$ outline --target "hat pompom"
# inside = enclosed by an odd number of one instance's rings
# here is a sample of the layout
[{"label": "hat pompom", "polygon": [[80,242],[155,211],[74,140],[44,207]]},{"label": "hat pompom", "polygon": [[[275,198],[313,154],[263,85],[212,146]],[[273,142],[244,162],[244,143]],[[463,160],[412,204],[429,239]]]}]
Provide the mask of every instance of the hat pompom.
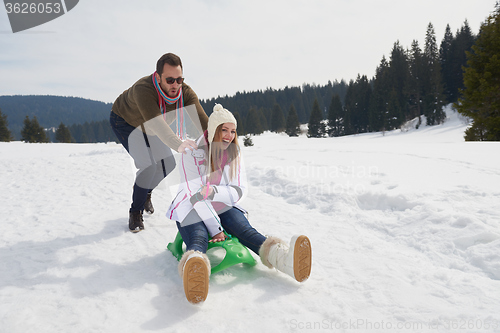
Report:
[{"label": "hat pompom", "polygon": [[220,104],[216,104],[213,109],[213,112],[220,112],[224,110],[223,106]]}]

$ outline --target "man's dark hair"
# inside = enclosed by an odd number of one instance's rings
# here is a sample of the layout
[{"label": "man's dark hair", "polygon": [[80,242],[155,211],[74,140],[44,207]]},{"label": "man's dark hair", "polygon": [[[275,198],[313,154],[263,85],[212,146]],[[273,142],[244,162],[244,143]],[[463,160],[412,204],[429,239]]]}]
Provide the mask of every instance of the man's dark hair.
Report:
[{"label": "man's dark hair", "polygon": [[180,57],[172,53],[166,53],[168,54],[164,54],[157,62],[156,71],[161,77],[161,75],[163,71],[164,64],[167,64],[174,67],[180,66],[182,70],[183,69],[182,64]]}]

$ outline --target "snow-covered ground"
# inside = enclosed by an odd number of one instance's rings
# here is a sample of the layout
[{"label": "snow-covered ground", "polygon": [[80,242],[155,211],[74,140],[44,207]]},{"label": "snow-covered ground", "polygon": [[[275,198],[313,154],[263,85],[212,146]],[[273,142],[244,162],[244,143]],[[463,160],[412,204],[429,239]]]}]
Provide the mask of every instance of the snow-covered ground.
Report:
[{"label": "snow-covered ground", "polygon": [[0,144],[0,212],[2,227],[0,242],[0,332],[310,332],[314,331],[337,332],[500,332],[500,143],[466,143],[462,138],[466,125],[449,109],[447,123],[437,126],[336,138],[312,139],[267,133],[253,138],[254,147],[242,147],[249,177],[250,191],[244,205],[250,212],[250,222],[264,234],[279,236],[287,240],[295,233],[304,233],[310,237],[313,248],[313,267],[310,279],[302,284],[259,263],[254,267],[238,265],[211,276],[209,297],[201,307],[186,302],[175,259],[166,249],[167,243],[173,240],[177,231],[174,223],[164,216],[171,199],[169,186],[175,179],[173,174],[153,193],[156,214],[145,217],[146,230],[137,234],[129,233],[127,223],[134,171],[126,151],[117,144],[28,144],[16,142]]}]

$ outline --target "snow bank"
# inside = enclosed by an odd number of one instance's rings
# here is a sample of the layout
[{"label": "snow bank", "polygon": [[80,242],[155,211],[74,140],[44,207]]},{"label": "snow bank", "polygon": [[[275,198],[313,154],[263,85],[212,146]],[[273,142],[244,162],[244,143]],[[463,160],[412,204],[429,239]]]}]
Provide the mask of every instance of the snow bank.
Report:
[{"label": "snow bank", "polygon": [[119,144],[92,145],[0,143],[0,197],[3,232],[0,241],[0,332],[119,332],[268,331],[286,332],[333,331],[500,332],[500,168],[500,145],[496,143],[465,143],[462,136],[466,126],[455,114],[448,112],[448,121],[438,126],[338,138],[310,139],[303,136],[296,138],[267,133],[253,138],[254,147],[242,147],[249,177],[250,193],[244,204],[250,212],[251,223],[264,234],[275,235],[287,240],[295,233],[306,233],[312,241],[314,259],[311,279],[300,285],[283,274],[259,264],[255,267],[235,266],[212,276],[208,300],[201,306],[192,306],[186,302],[174,257],[166,250],[166,244],[176,236],[176,226],[164,216],[171,198],[170,186],[176,177],[170,177],[152,194],[156,214],[145,217],[146,230],[137,234],[128,233],[127,220],[134,172],[128,156]]}]

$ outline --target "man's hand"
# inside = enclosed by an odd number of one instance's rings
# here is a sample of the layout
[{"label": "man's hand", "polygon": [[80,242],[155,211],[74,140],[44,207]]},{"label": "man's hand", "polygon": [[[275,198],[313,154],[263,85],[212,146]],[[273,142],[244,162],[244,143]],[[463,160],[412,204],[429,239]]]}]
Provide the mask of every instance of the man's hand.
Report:
[{"label": "man's hand", "polygon": [[198,148],[195,142],[191,140],[187,139],[188,140],[183,141],[181,145],[179,147],[177,151],[180,153],[187,153],[186,149],[188,149],[192,151]]},{"label": "man's hand", "polygon": [[224,233],[225,232],[221,232],[219,233],[212,237],[212,239],[208,242],[219,242],[224,241],[226,237]]}]

